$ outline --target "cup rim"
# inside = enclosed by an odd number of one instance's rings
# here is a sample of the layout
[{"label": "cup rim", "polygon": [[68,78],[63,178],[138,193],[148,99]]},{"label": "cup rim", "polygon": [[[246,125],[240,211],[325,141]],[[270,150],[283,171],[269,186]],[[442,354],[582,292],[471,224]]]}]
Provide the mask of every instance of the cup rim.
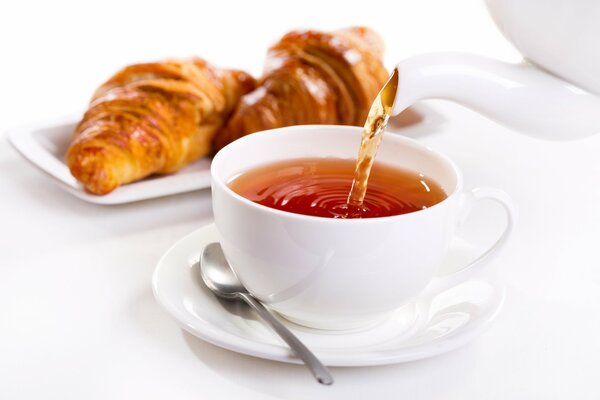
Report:
[{"label": "cup rim", "polygon": [[445,199],[425,209],[402,214],[381,217],[359,218],[330,218],[294,213],[273,208],[257,203],[238,194],[227,186],[225,182],[217,178],[215,170],[227,151],[233,147],[241,145],[246,142],[262,138],[266,135],[279,135],[294,131],[332,129],[340,131],[362,131],[363,127],[342,125],[313,124],[309,125],[296,125],[259,131],[242,137],[230,143],[217,152],[212,159],[210,173],[212,182],[231,196],[244,204],[259,211],[297,220],[306,221],[314,221],[322,223],[347,224],[361,224],[402,219],[414,218],[430,212],[447,203],[450,199],[459,194],[463,184],[463,177],[461,171],[452,159],[440,152],[414,139],[394,133],[389,134],[382,142],[381,146],[385,145],[386,140],[393,140],[410,144],[425,150],[430,154],[444,161],[451,169],[456,179],[456,183]]}]

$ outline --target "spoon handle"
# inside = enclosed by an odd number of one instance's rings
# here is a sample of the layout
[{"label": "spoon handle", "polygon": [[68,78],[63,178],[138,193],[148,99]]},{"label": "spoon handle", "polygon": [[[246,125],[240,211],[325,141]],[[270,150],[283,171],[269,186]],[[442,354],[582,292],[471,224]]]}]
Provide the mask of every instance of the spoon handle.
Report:
[{"label": "spoon handle", "polygon": [[334,380],[329,371],[305,345],[287,328],[280,322],[257,300],[252,295],[245,293],[239,293],[240,297],[251,307],[255,310],[264,321],[268,323],[277,334],[288,344],[295,355],[301,359],[309,369],[318,382],[325,385],[329,385],[333,384]]}]

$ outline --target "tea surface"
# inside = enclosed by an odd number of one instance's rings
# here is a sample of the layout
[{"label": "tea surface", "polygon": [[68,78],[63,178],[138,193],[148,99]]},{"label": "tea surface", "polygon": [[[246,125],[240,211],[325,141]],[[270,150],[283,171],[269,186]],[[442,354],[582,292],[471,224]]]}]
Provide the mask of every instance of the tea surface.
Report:
[{"label": "tea surface", "polygon": [[352,185],[355,171],[355,159],[319,158],[305,158],[282,161],[258,167],[233,177],[227,184],[236,193],[250,200],[268,207],[294,213],[321,217],[338,218],[364,218],[383,217],[408,213],[424,209],[443,201],[447,196],[443,189],[434,181],[416,172],[395,167],[380,163],[374,163],[369,178],[368,189],[360,206],[348,205],[348,194]]}]

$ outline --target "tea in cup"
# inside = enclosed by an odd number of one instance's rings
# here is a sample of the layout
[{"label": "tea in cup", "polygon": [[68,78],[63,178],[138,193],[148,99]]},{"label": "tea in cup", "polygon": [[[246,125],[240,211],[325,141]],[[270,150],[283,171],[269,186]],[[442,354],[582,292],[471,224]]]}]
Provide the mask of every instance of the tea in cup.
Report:
[{"label": "tea in cup", "polygon": [[416,172],[380,163],[375,164],[370,174],[366,196],[360,205],[353,207],[348,198],[355,171],[355,160],[338,158],[301,158],[272,163],[243,172],[228,182],[228,186],[236,193],[259,204],[284,211],[306,215],[334,218],[371,218],[398,215],[425,209],[438,203],[447,197],[445,191],[434,181]]},{"label": "tea in cup", "polygon": [[[256,297],[289,320],[312,328],[342,330],[360,327],[383,318],[425,291],[432,293],[468,280],[484,264],[479,262],[503,246],[512,228],[513,209],[508,195],[496,189],[480,189],[464,193],[462,173],[450,159],[414,140],[396,135],[386,135],[378,152],[362,209],[349,209],[345,200],[352,182],[357,145],[363,132],[360,127],[307,125],[289,127],[256,133],[242,138],[223,148],[213,159],[211,170],[214,219],[225,255],[245,287]],[[435,276],[450,243],[472,202],[481,199],[494,200],[505,208],[508,218],[507,228],[496,243],[466,268],[442,277]]]}]

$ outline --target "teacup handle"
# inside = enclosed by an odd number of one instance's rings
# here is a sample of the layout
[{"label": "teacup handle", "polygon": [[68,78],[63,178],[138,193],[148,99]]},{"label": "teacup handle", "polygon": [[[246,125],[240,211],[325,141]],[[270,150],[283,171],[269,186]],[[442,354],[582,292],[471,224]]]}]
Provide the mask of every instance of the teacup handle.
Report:
[{"label": "teacup handle", "polygon": [[433,279],[419,296],[432,296],[461,283],[471,278],[475,275],[482,272],[489,263],[483,261],[489,261],[500,249],[504,247],[513,229],[516,218],[516,210],[512,200],[507,193],[501,190],[493,188],[482,187],[474,189],[469,192],[464,193],[461,206],[461,218],[459,221],[459,227],[465,221],[474,203],[483,200],[491,200],[501,205],[506,213],[507,219],[507,223],[503,232],[493,244],[479,256],[464,267],[450,274],[443,276],[438,276]]}]

